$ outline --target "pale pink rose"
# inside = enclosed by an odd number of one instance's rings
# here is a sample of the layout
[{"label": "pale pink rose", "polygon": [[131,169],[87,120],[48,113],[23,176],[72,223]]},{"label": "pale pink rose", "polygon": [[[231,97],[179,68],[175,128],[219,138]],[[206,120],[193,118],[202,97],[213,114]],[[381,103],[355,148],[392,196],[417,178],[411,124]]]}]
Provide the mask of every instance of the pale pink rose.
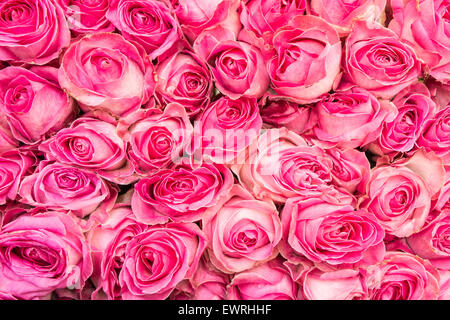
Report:
[{"label": "pale pink rose", "polygon": [[389,24],[389,28],[393,30],[403,41],[413,46],[416,53],[426,63],[426,71],[430,73],[436,79],[444,83],[449,83],[450,73],[450,40],[449,36],[450,30],[450,23],[448,18],[449,2],[445,0],[391,0],[391,6],[393,13],[393,18]]},{"label": "pale pink rose", "polygon": [[177,103],[171,103],[165,107],[164,111],[157,110],[152,114],[149,115],[145,114],[129,127],[126,134],[126,138],[129,142],[129,146],[128,154],[134,166],[137,173],[144,176],[152,174],[161,169],[166,167],[181,156],[187,145],[189,145],[192,139],[193,127],[183,106]]},{"label": "pale pink rose", "polygon": [[178,21],[172,15],[169,8],[161,1],[133,0],[111,0],[106,16],[127,40],[133,41],[139,43],[146,51],[151,59],[155,59],[170,50],[181,37],[181,31]]},{"label": "pale pink rose", "polygon": [[86,36],[72,43],[63,56],[59,73],[59,82],[62,88],[77,100],[83,111],[96,110],[101,110],[114,115],[122,115],[139,109],[141,105],[146,103],[153,93],[155,85],[153,73],[153,67],[148,59],[138,47],[127,41],[120,34],[106,33],[94,33]]},{"label": "pale pink rose", "polygon": [[419,233],[414,234],[407,238],[407,243],[414,253],[422,258],[430,261],[437,268],[446,270],[450,270],[450,211],[445,211],[441,217],[435,220]]},{"label": "pale pink rose", "polygon": [[168,168],[161,170],[146,178],[141,179],[134,187],[134,192],[131,203],[133,210],[139,221],[144,223],[153,225],[167,222],[170,220],[177,222],[193,222],[201,219],[206,209],[214,206],[225,197],[227,196],[233,184],[234,179],[230,170],[221,164],[207,164],[191,165],[188,161],[184,161]]},{"label": "pale pink rose", "polygon": [[221,27],[217,27],[213,29],[207,29],[199,35],[194,44],[194,51],[208,63],[215,81],[215,85],[219,91],[233,99],[237,99],[243,97],[260,98],[267,90],[269,86],[269,77],[266,69],[265,62],[258,48],[242,41],[236,41],[235,35],[229,30]]},{"label": "pale pink rose", "polygon": [[92,273],[92,262],[89,247],[79,226],[65,212],[45,212],[34,216],[24,215],[9,223],[3,227],[0,233],[0,258],[2,267],[0,271],[0,290],[5,290],[19,298],[28,300],[42,297],[59,288],[82,289],[85,282]]},{"label": "pale pink rose", "polygon": [[71,98],[59,87],[58,80],[58,69],[51,67],[33,67],[29,70],[19,67],[8,67],[0,71],[0,112],[3,112],[6,118],[13,136],[18,140],[27,144],[31,144],[40,140],[51,134],[56,132],[64,127],[75,118],[77,111]]},{"label": "pale pink rose", "polygon": [[338,35],[334,28],[322,19],[314,16],[297,16],[286,22],[288,24],[276,30],[273,39],[275,54],[267,66],[273,90],[279,95],[295,102],[303,104],[317,101],[321,95],[331,90],[339,79],[341,54],[341,43]]},{"label": "pale pink rose", "polygon": [[429,78],[426,83],[426,85],[428,88],[431,94],[432,98],[439,107],[441,109],[450,104],[450,83],[446,84],[441,83],[437,81],[432,78]]},{"label": "pale pink rose", "polygon": [[302,284],[302,293],[306,300],[365,300],[368,296],[366,281],[364,274],[359,271],[361,270],[346,269],[324,272],[319,269],[315,268],[305,274]]},{"label": "pale pink rose", "polygon": [[412,156],[388,165],[379,164],[373,169],[371,178],[367,185],[367,194],[360,199],[359,208],[365,208],[376,216],[379,222],[387,233],[399,237],[407,237],[420,231],[425,224],[431,208],[431,199],[440,190],[443,185],[445,173],[441,160],[433,154],[423,152],[423,150],[419,150]]},{"label": "pale pink rose", "polygon": [[218,270],[205,258],[200,260],[200,261],[197,269],[191,280],[191,282],[195,290],[193,298],[195,300],[225,300],[227,293],[227,286],[230,282],[229,275],[223,273]]},{"label": "pale pink rose", "polygon": [[267,50],[271,47],[273,35],[278,28],[285,26],[287,21],[296,16],[303,15],[308,8],[308,2],[304,0],[289,0],[285,1],[269,0],[248,0],[241,3],[242,10],[240,19],[244,27],[239,34],[239,38],[252,44],[258,47],[263,51]]},{"label": "pale pink rose", "polygon": [[5,152],[14,149],[19,146],[19,141],[15,139],[10,129],[5,115],[0,114],[0,155]]},{"label": "pale pink rose", "polygon": [[364,146],[378,138],[380,134],[383,122],[391,121],[397,113],[396,107],[389,102],[375,99],[377,98],[366,90],[358,87],[354,87],[346,90],[340,90],[334,93],[326,95],[318,102],[313,110],[317,115],[317,121],[312,129],[314,134],[318,138],[317,144],[327,148],[335,146],[345,149],[350,149]]},{"label": "pale pink rose", "polygon": [[169,223],[171,224],[150,227],[145,231],[135,236],[126,246],[122,270],[119,276],[119,282],[123,284],[124,291],[122,295],[123,299],[150,299],[155,300],[167,298],[178,283],[185,279],[189,279],[195,273],[200,258],[206,248],[206,240],[204,234],[196,224],[190,223]]},{"label": "pale pink rose", "polygon": [[21,198],[21,202],[36,206],[41,206],[52,209],[56,209],[60,208],[70,210],[79,217],[82,218],[92,213],[97,210],[104,212],[113,206],[117,196],[118,190],[107,183],[94,172],[63,164],[41,161],[36,171],[31,175],[27,176],[22,180],[19,191]]},{"label": "pale pink rose", "polygon": [[332,161],[331,174],[333,183],[339,187],[341,187],[351,193],[365,194],[367,182],[370,178],[370,164],[365,154],[355,149],[349,149],[344,151],[337,148],[326,149],[327,154]]},{"label": "pale pink rose", "polygon": [[232,30],[235,35],[237,35],[241,27],[237,10],[241,1],[238,0],[165,0],[172,5],[175,14],[182,27],[183,32],[189,40],[194,41],[199,34],[204,30],[220,25]]},{"label": "pale pink rose", "polygon": [[127,204],[117,204],[110,212],[107,220],[99,224],[90,230],[87,238],[91,247],[94,264],[94,270],[92,279],[97,288],[92,297],[95,300],[100,294],[101,289],[109,300],[121,299],[123,284],[119,282],[119,276],[122,270],[127,244],[137,235],[145,231],[147,226],[138,222],[131,209]]},{"label": "pale pink rose", "polygon": [[209,104],[213,88],[212,77],[208,67],[197,55],[188,51],[181,51],[166,59],[159,64],[156,70],[157,80],[158,78],[156,89],[157,94],[161,95],[161,100],[167,103],[177,102],[183,105],[190,116],[194,116],[201,111]]},{"label": "pale pink rose", "polygon": [[237,274],[233,278],[228,288],[228,300],[296,300],[297,294],[297,287],[286,268],[282,264],[280,259],[275,259],[268,262]]},{"label": "pale pink rose", "polygon": [[368,270],[369,295],[371,300],[433,300],[437,299],[439,292],[439,273],[429,262],[409,253],[392,251],[387,252],[381,264]]},{"label": "pale pink rose", "polygon": [[39,149],[44,152],[49,160],[55,160],[62,163],[78,166],[83,168],[95,170],[101,177],[119,184],[127,184],[136,179],[132,175],[134,170],[127,159],[126,148],[126,143],[117,135],[115,126],[107,122],[88,117],[80,117],[68,128],[62,129],[54,136],[40,145]]},{"label": "pale pink rose", "polygon": [[439,271],[440,275],[440,288],[438,300],[450,300],[450,271],[445,271],[441,270]]},{"label": "pale pink rose", "polygon": [[58,57],[62,49],[68,46],[70,42],[70,32],[64,16],[63,10],[51,0],[4,0],[0,6],[0,60],[29,63],[34,64],[43,65]]},{"label": "pale pink rose", "polygon": [[24,176],[32,173],[34,167],[37,163],[36,156],[30,151],[23,149],[15,149],[3,153],[0,157],[0,205],[4,204],[9,200],[15,200],[19,190],[20,184]]},{"label": "pale pink rose", "polygon": [[434,220],[439,219],[447,215],[450,210],[450,167],[446,166],[445,169],[445,180],[444,184],[440,190],[438,197],[435,196],[432,200],[431,210],[427,218],[425,226],[432,223]]},{"label": "pale pink rose", "polygon": [[224,96],[214,102],[207,107],[195,122],[194,127],[194,141],[190,153],[195,154],[217,163],[230,163],[249,145],[256,139],[259,134],[262,127],[262,121],[256,99],[252,98],[241,98],[237,100]]},{"label": "pale pink rose", "polygon": [[378,139],[369,147],[372,152],[379,154],[385,154],[394,155],[399,152],[407,152],[413,149],[423,129],[425,122],[432,117],[437,110],[437,106],[431,98],[428,90],[424,85],[418,84],[400,92],[393,100],[394,105],[397,107],[398,113],[393,121],[383,123],[381,133]]},{"label": "pale pink rose", "polygon": [[68,25],[71,30],[78,34],[97,32],[109,32],[114,31],[115,27],[106,19],[106,13],[110,4],[110,0],[91,0],[87,1],[83,0],[57,0],[57,2],[61,7],[64,10]]},{"label": "pale pink rose", "polygon": [[285,127],[289,130],[299,134],[303,133],[311,128],[315,122],[315,118],[312,112],[312,105],[302,105],[283,99],[277,99],[276,96],[272,96],[269,94],[265,94],[259,102],[260,112],[263,122],[278,128]]},{"label": "pale pink rose", "polygon": [[342,0],[311,0],[311,13],[322,18],[334,26],[341,36],[347,36],[351,31],[353,22],[358,20],[367,21],[378,21],[382,23],[385,17],[384,12],[386,4],[386,0],[352,0],[348,1]]},{"label": "pale pink rose", "polygon": [[383,228],[379,225],[375,216],[364,210],[355,211],[352,205],[346,204],[341,204],[331,200],[324,200],[319,197],[305,197],[289,198],[281,214],[281,221],[283,229],[283,240],[279,250],[283,256],[290,261],[295,262],[290,256],[297,255],[304,256],[315,263],[325,262],[331,265],[368,265],[376,263],[382,259],[385,252],[383,240],[385,234]]},{"label": "pale pink rose", "polygon": [[333,165],[332,161],[322,149],[316,146],[309,146],[304,139],[293,132],[282,129],[270,129],[260,135],[248,149],[248,157],[243,160],[242,165],[237,165],[232,168],[238,175],[240,180],[257,199],[268,200],[283,203],[288,199],[302,194],[330,196],[352,201],[350,194],[336,190],[331,184],[332,179],[330,169]]},{"label": "pale pink rose", "polygon": [[417,141],[417,146],[425,148],[425,150],[434,152],[437,155],[442,158],[446,165],[450,164],[450,104],[438,111],[433,118],[426,121],[423,127],[421,135]]},{"label": "pale pink rose", "polygon": [[213,265],[223,272],[228,273],[240,272],[251,268],[262,262],[272,259],[278,254],[276,247],[281,238],[281,226],[277,210],[274,204],[270,202],[255,200],[251,194],[239,185],[235,185],[226,198],[221,201],[218,205],[207,210],[202,219],[203,230],[208,240],[208,254]]},{"label": "pale pink rose", "polygon": [[421,74],[421,66],[412,47],[405,43],[401,42],[394,32],[377,23],[372,23],[365,21],[356,21],[350,34],[346,40],[345,45],[344,67],[348,80],[363,88],[371,92],[376,96],[385,99],[390,99],[403,89],[416,82]]}]

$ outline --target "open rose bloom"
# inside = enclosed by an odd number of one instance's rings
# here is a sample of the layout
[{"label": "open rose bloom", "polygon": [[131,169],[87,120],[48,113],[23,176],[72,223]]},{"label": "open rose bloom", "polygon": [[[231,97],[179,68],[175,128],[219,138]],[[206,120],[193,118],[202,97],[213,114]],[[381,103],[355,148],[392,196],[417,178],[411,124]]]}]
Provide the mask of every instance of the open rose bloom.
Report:
[{"label": "open rose bloom", "polygon": [[1,0],[0,5],[0,300],[450,300],[450,1],[441,0]]}]

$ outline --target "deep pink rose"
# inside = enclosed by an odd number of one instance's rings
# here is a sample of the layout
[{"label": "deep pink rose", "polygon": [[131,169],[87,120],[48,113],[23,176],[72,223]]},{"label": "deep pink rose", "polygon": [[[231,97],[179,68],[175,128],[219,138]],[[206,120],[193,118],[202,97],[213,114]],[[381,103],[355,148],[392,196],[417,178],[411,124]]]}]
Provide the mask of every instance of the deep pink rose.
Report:
[{"label": "deep pink rose", "polygon": [[148,177],[140,180],[134,187],[135,191],[132,198],[132,208],[139,221],[152,225],[157,224],[164,223],[170,220],[177,222],[193,222],[201,219],[206,209],[214,206],[223,198],[227,196],[232,186],[234,180],[231,171],[221,164],[212,164],[190,165],[187,160],[183,162],[159,171]]},{"label": "deep pink rose", "polygon": [[370,91],[375,95],[384,99],[390,99],[403,89],[416,82],[421,72],[421,66],[412,47],[405,43],[401,42],[394,32],[377,23],[373,23],[361,21],[356,21],[350,34],[346,40],[345,47],[344,68],[350,81],[361,87]]},{"label": "deep pink rose", "polygon": [[70,42],[70,32],[62,9],[51,0],[4,0],[0,5],[0,60],[29,63],[34,64],[43,65],[58,57],[62,49],[68,46]]},{"label": "deep pink rose", "polygon": [[24,176],[32,172],[37,160],[34,154],[30,151],[18,149],[13,150],[3,153],[0,157],[0,205],[5,203],[9,200],[15,200],[18,193],[20,184]]},{"label": "deep pink rose", "polygon": [[342,0],[311,0],[311,13],[319,16],[334,26],[341,36],[345,36],[349,34],[352,28],[352,23],[358,20],[367,21],[377,21],[384,22],[384,12],[386,4],[386,0],[352,0],[348,1]]},{"label": "deep pink rose", "polygon": [[130,146],[128,152],[130,159],[134,165],[135,169],[138,174],[146,176],[166,167],[181,156],[187,145],[191,143],[193,128],[183,106],[177,103],[172,103],[167,105],[163,112],[159,110],[149,115],[145,114],[137,121],[128,128],[127,137]]},{"label": "deep pink rose", "polygon": [[340,270],[324,272],[317,268],[315,268],[307,272],[306,271],[302,284],[302,294],[306,300],[363,300],[367,299],[368,295],[366,280],[364,274],[358,270],[348,269],[340,269]]},{"label": "deep pink rose", "polygon": [[397,108],[398,113],[393,121],[383,123],[381,133],[376,142],[370,146],[370,150],[379,154],[395,154],[399,152],[407,152],[413,149],[423,129],[425,122],[432,117],[437,110],[437,106],[431,98],[428,89],[422,85],[416,85],[401,92],[394,98],[393,102]]},{"label": "deep pink rose", "polygon": [[304,256],[315,263],[324,262],[334,266],[344,264],[353,265],[368,265],[376,263],[383,258],[385,251],[383,240],[385,234],[383,229],[379,224],[375,216],[364,210],[355,211],[350,204],[339,204],[335,201],[322,199],[318,197],[296,197],[288,200],[281,214],[281,221],[283,228],[283,240],[279,250],[283,256],[290,261],[295,262],[291,257],[297,255]]},{"label": "deep pink rose", "polygon": [[37,207],[41,206],[52,209],[62,208],[71,211],[81,218],[92,213],[97,210],[105,212],[108,208],[112,207],[116,199],[118,190],[108,184],[94,172],[63,164],[41,161],[38,168],[35,173],[24,178],[20,186],[19,195],[22,197],[20,201]]},{"label": "deep pink rose", "polygon": [[439,292],[439,276],[438,272],[429,262],[409,253],[392,251],[386,253],[383,262],[379,265],[369,269],[369,294],[371,300],[432,300],[437,299]]},{"label": "deep pink rose", "polygon": [[228,288],[228,300],[295,300],[297,295],[297,287],[286,268],[284,267],[279,259],[275,259],[268,262],[245,271],[235,274]]},{"label": "deep pink rose", "polygon": [[184,33],[189,40],[194,41],[199,34],[204,30],[219,25],[223,26],[233,31],[234,34],[237,35],[241,27],[237,10],[241,1],[238,0],[165,0],[171,3],[172,6]]},{"label": "deep pink rose", "polygon": [[22,299],[33,299],[45,296],[58,288],[82,289],[85,282],[92,272],[92,262],[89,247],[79,226],[65,212],[47,212],[32,216],[23,215],[3,227],[0,233],[0,257],[2,268],[0,268],[0,290],[4,290]]},{"label": "deep pink rose", "polygon": [[76,33],[82,34],[96,32],[109,32],[114,31],[115,27],[106,18],[106,13],[110,4],[110,0],[58,0],[59,5],[63,8],[70,29]]},{"label": "deep pink rose", "polygon": [[127,159],[126,150],[126,143],[117,135],[115,126],[107,122],[87,117],[80,117],[68,128],[62,129],[54,136],[40,145],[40,150],[45,152],[49,160],[56,160],[59,162],[94,170],[102,177],[108,180],[121,184],[127,184],[135,178],[132,176],[133,168]]},{"label": "deep pink rose", "polygon": [[31,144],[40,140],[48,135],[56,132],[64,127],[76,117],[76,110],[72,99],[59,87],[58,80],[58,70],[52,67],[33,67],[29,70],[19,67],[8,67],[0,71],[0,111],[4,113],[6,117],[13,136],[20,141],[27,144]]},{"label": "deep pink rose", "polygon": [[161,95],[162,100],[167,103],[173,102],[177,102],[183,105],[190,116],[197,114],[208,105],[212,94],[213,87],[211,74],[205,63],[196,55],[188,51],[181,51],[166,59],[159,64],[156,70],[157,78],[158,79],[156,89],[157,94]]},{"label": "deep pink rose", "polygon": [[428,259],[435,267],[446,270],[450,270],[450,211],[445,211],[442,216],[442,217],[435,220],[422,231],[418,233],[414,234],[407,238],[407,243],[414,253],[424,259]]},{"label": "deep pink rose", "polygon": [[265,62],[258,48],[242,41],[236,41],[233,33],[227,29],[218,26],[217,28],[205,30],[196,40],[194,44],[194,51],[207,62],[214,77],[216,87],[219,91],[233,99],[237,99],[241,97],[247,97],[260,98],[267,90],[269,86],[269,77],[266,69]]},{"label": "deep pink rose", "polygon": [[332,161],[331,175],[333,183],[339,187],[341,187],[351,193],[365,194],[367,183],[370,177],[370,164],[365,154],[364,153],[354,149],[349,149],[344,151],[337,148],[332,148],[325,151]]},{"label": "deep pink rose", "polygon": [[139,43],[146,51],[151,59],[155,59],[168,51],[181,37],[181,31],[177,20],[173,16],[167,6],[161,1],[133,0],[111,0],[106,17],[110,20],[126,39]]},{"label": "deep pink rose", "polygon": [[417,141],[417,145],[420,147],[424,147],[427,151],[433,151],[437,155],[442,158],[446,165],[450,164],[450,105],[448,105],[437,112],[433,118],[426,121],[423,128],[421,135]]},{"label": "deep pink rose", "polygon": [[101,110],[114,115],[122,115],[136,110],[149,99],[154,90],[153,67],[150,62],[138,48],[118,34],[108,33],[94,33],[86,36],[72,43],[63,56],[59,73],[60,86],[78,101],[83,111],[96,110]]},{"label": "deep pink rose", "polygon": [[334,93],[326,95],[318,102],[313,110],[317,115],[317,121],[313,129],[313,133],[318,139],[317,144],[326,147],[336,146],[345,149],[350,149],[366,145],[379,137],[383,123],[392,120],[397,113],[396,107],[389,102],[375,99],[377,98],[366,90],[358,87],[354,87],[347,90],[340,90]]},{"label": "deep pink rose", "polygon": [[139,234],[129,241],[126,247],[122,270],[119,276],[119,282],[124,285],[123,299],[153,299],[155,300],[167,298],[178,283],[185,279],[189,279],[195,272],[200,259],[206,247],[206,240],[204,234],[196,224],[190,223],[169,223],[171,224],[150,227],[145,231]]},{"label": "deep pink rose", "polygon": [[298,134],[301,134],[310,129],[314,123],[315,119],[312,113],[312,105],[302,105],[283,99],[278,99],[275,97],[270,96],[270,94],[266,94],[259,102],[261,118],[264,122],[278,128],[284,127]]},{"label": "deep pink rose", "polygon": [[426,62],[426,71],[438,80],[445,83],[449,83],[450,73],[450,22],[448,15],[450,4],[448,0],[392,0],[391,5],[393,13],[393,18],[388,27],[393,30],[403,41],[412,45],[418,56]]},{"label": "deep pink rose", "polygon": [[288,21],[286,26],[280,28],[274,33],[273,42],[275,54],[267,66],[273,90],[279,95],[287,98],[292,101],[303,104],[316,101],[321,95],[331,90],[339,79],[341,54],[341,43],[337,32],[326,22],[319,17],[309,16],[298,16]]},{"label": "deep pink rose", "polygon": [[194,140],[191,153],[196,153],[211,161],[218,163],[228,163],[234,160],[259,134],[262,127],[262,121],[256,99],[252,98],[241,98],[237,100],[224,96],[209,105],[199,117],[194,126]]},{"label": "deep pink rose", "polygon": [[379,222],[386,231],[386,233],[399,237],[407,237],[421,230],[425,223],[430,211],[432,197],[440,190],[443,185],[443,180],[445,173],[441,160],[433,154],[422,152],[424,151],[420,150],[411,157],[403,159],[393,164],[384,165],[380,164],[372,170],[372,175],[367,185],[367,194],[360,199],[359,208],[365,208],[376,216]]},{"label": "deep pink rose", "polygon": [[276,256],[278,252],[276,247],[281,238],[281,226],[277,210],[274,204],[270,202],[255,200],[251,194],[239,185],[235,185],[227,197],[218,205],[207,210],[202,220],[203,230],[208,240],[208,250],[209,256],[213,265],[223,272],[228,273],[240,272],[251,268],[262,262],[266,261]]}]

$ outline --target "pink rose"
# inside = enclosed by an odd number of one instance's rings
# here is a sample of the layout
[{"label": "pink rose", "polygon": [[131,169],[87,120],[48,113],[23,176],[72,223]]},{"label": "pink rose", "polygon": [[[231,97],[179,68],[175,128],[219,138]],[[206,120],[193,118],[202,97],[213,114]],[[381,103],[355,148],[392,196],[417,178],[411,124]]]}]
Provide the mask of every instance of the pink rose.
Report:
[{"label": "pink rose", "polygon": [[267,66],[273,89],[278,95],[285,97],[292,101],[302,104],[314,102],[323,94],[331,90],[335,82],[339,80],[341,52],[341,43],[337,32],[326,22],[319,17],[309,16],[297,16],[287,22],[287,25],[278,29],[273,36],[273,45],[275,54]]},{"label": "pink rose", "polygon": [[23,198],[19,201],[38,207],[41,206],[52,209],[62,208],[71,211],[81,218],[92,213],[98,209],[104,212],[108,207],[112,207],[117,197],[118,190],[109,185],[94,172],[89,171],[63,164],[41,161],[35,173],[24,178],[19,189],[19,195]]},{"label": "pink rose", "polygon": [[447,215],[450,210],[450,167],[445,167],[445,180],[444,184],[439,192],[439,195],[434,197],[432,200],[431,210],[428,217],[425,225],[431,224],[435,220]]},{"label": "pink rose", "polygon": [[318,139],[317,144],[326,147],[336,146],[341,148],[348,149],[364,146],[373,141],[380,135],[382,124],[393,119],[397,113],[395,106],[388,102],[383,100],[379,101],[369,92],[361,88],[355,87],[347,90],[340,90],[334,93],[324,96],[316,105],[312,112],[317,112],[317,121],[313,129],[313,133]]},{"label": "pink rose", "polygon": [[136,110],[149,99],[154,90],[153,67],[136,46],[124,39],[121,35],[110,33],[94,33],[86,36],[72,43],[63,56],[59,73],[60,86],[78,101],[83,111],[100,110],[116,115],[122,115]]},{"label": "pink rose", "polygon": [[132,0],[111,0],[106,17],[121,33],[127,39],[139,43],[146,51],[152,60],[160,56],[170,50],[173,46],[181,37],[181,31],[178,22],[172,15],[168,7],[162,1]]},{"label": "pink rose", "polygon": [[424,148],[428,151],[433,151],[437,155],[442,158],[446,165],[450,164],[450,128],[449,124],[450,118],[450,105],[449,105],[439,110],[432,119],[428,119],[425,123],[421,135],[417,141],[417,145]]},{"label": "pink rose", "polygon": [[107,122],[87,117],[80,117],[68,128],[62,129],[54,136],[40,145],[39,149],[46,153],[48,159],[71,165],[79,166],[83,168],[95,170],[101,177],[119,184],[127,184],[135,178],[132,176],[133,168],[127,160],[126,149],[126,143],[117,135],[115,126]]},{"label": "pink rose", "polygon": [[278,253],[276,247],[281,238],[281,226],[277,210],[274,204],[270,202],[255,200],[251,194],[239,185],[235,185],[227,197],[218,205],[208,210],[202,218],[202,222],[203,230],[208,240],[208,250],[209,256],[213,265],[223,272],[228,273],[240,272],[251,268],[262,262],[266,261],[274,257]]},{"label": "pink rose", "polygon": [[18,149],[13,150],[3,153],[0,157],[0,205],[4,204],[9,200],[15,200],[18,193],[20,184],[24,176],[31,173],[35,164],[36,164],[37,160],[34,154],[30,151]]},{"label": "pink rose", "polygon": [[233,99],[237,99],[241,97],[259,98],[266,92],[269,86],[269,78],[263,58],[259,49],[245,42],[235,40],[235,35],[229,30],[218,27],[211,30],[209,29],[199,35],[194,44],[194,49],[196,53],[206,61],[210,67],[217,89],[224,94]]},{"label": "pink rose", "polygon": [[157,94],[161,95],[162,100],[167,103],[173,102],[177,102],[183,105],[190,116],[194,116],[208,105],[212,94],[213,86],[210,71],[204,62],[193,53],[186,51],[181,51],[166,59],[159,64],[156,70],[158,80],[156,90]]},{"label": "pink rose", "polygon": [[350,81],[368,90],[378,97],[385,99],[390,99],[403,89],[416,82],[421,72],[421,66],[413,49],[408,45],[400,41],[395,33],[377,23],[372,23],[360,21],[356,21],[352,31],[346,40],[345,47],[344,68]]},{"label": "pink rose", "polygon": [[297,295],[297,286],[286,269],[278,259],[275,259],[268,262],[237,274],[233,278],[228,288],[228,300],[295,300]]},{"label": "pink rose", "polygon": [[384,12],[386,4],[386,0],[371,0],[365,1],[355,0],[351,1],[335,0],[311,0],[311,10],[312,14],[319,16],[334,26],[341,36],[345,36],[349,34],[352,28],[353,23],[358,20],[374,22],[375,21],[384,20]]},{"label": "pink rose", "polygon": [[372,175],[370,180],[367,185],[367,194],[360,199],[359,208],[365,208],[376,216],[381,226],[385,229],[386,233],[399,237],[407,237],[421,230],[425,223],[431,208],[431,198],[443,187],[443,180],[445,173],[441,160],[432,154],[428,154],[420,150],[411,157],[403,159],[393,164],[387,165],[378,164],[372,171]]},{"label": "pink rose", "polygon": [[426,85],[430,92],[432,98],[435,102],[440,108],[441,109],[450,104],[450,83],[446,84],[444,84],[433,79],[434,78],[431,78],[427,79]]},{"label": "pink rose", "polygon": [[63,128],[68,123],[74,119],[77,113],[72,99],[59,87],[58,80],[58,70],[52,67],[33,67],[29,70],[18,67],[8,67],[0,71],[0,111],[4,113],[6,117],[13,136],[20,141],[29,144],[36,142],[50,134],[54,133]]},{"label": "pink rose", "polygon": [[0,233],[0,259],[2,267],[0,271],[0,290],[6,290],[15,296],[27,300],[42,297],[50,293],[57,288],[69,288],[82,289],[85,282],[92,272],[92,264],[89,247],[80,228],[65,212],[47,212],[32,216],[24,215],[4,226]]},{"label": "pink rose", "polygon": [[334,271],[323,272],[316,267],[305,274],[302,284],[302,293],[306,300],[363,300],[367,299],[368,295],[366,280],[364,274],[358,270],[348,269],[342,269]]},{"label": "pink rose", "polygon": [[441,270],[440,273],[440,288],[438,300],[450,300],[450,271],[445,271]]},{"label": "pink rose", "polygon": [[122,270],[119,276],[119,282],[124,285],[123,299],[150,299],[155,300],[167,298],[178,283],[185,279],[189,279],[194,273],[206,246],[206,241],[203,233],[198,226],[192,223],[180,224],[182,223],[172,223],[166,225],[149,227],[147,230],[137,235],[128,243],[126,247]]},{"label": "pink rose", "polygon": [[416,85],[401,92],[394,98],[393,102],[398,109],[398,113],[393,121],[383,123],[381,134],[377,140],[370,148],[373,152],[392,155],[398,152],[407,152],[413,149],[417,140],[420,136],[425,122],[433,116],[437,109],[436,105],[430,97],[428,89],[422,85]]},{"label": "pink rose", "polygon": [[262,127],[262,121],[256,99],[252,98],[241,98],[237,100],[224,96],[214,102],[207,107],[199,117],[194,126],[194,136],[193,149],[189,152],[199,154],[207,159],[217,163],[230,163],[258,136]]},{"label": "pink rose", "polygon": [[239,20],[239,15],[237,10],[241,1],[235,0],[167,0],[165,1],[170,2],[174,10],[176,16],[181,25],[183,32],[189,40],[194,41],[199,34],[204,30],[220,25],[232,30],[235,35],[237,35],[241,27]]},{"label": "pink rose", "polygon": [[354,149],[349,149],[344,151],[337,148],[332,148],[325,151],[332,161],[331,175],[333,183],[339,187],[341,187],[351,193],[365,194],[367,182],[370,178],[370,164],[365,154]]},{"label": "pink rose", "polygon": [[437,219],[434,221],[420,232],[412,235],[407,238],[407,243],[414,253],[424,259],[428,259],[435,267],[446,270],[450,270],[450,211],[445,211],[442,217]]},{"label": "pink rose", "polygon": [[182,155],[186,147],[191,141],[193,129],[185,110],[179,103],[171,103],[165,107],[164,111],[157,110],[152,114],[149,115],[145,114],[137,121],[129,127],[127,133],[130,147],[128,153],[131,161],[134,165],[136,172],[142,175],[150,175],[159,170],[166,167]]},{"label": "pink rose", "polygon": [[335,201],[322,199],[318,197],[296,197],[288,200],[281,214],[281,221],[283,228],[283,240],[280,249],[281,254],[289,261],[295,262],[295,255],[304,256],[315,263],[324,262],[334,266],[344,264],[355,265],[368,265],[376,263],[382,259],[385,252],[383,240],[385,234],[383,229],[378,223],[376,217],[364,210],[355,211],[350,204],[339,204]]},{"label": "pink rose", "polygon": [[369,271],[370,280],[369,280],[369,294],[371,300],[433,300],[437,299],[439,291],[439,275],[437,271],[429,262],[409,253],[392,251],[387,252],[382,263]]},{"label": "pink rose", "polygon": [[314,115],[312,113],[312,105],[302,105],[282,99],[278,99],[275,97],[269,95],[271,94],[266,94],[259,102],[261,118],[264,122],[278,128],[285,127],[289,130],[299,134],[303,133],[311,128],[315,121]]},{"label": "pink rose", "polygon": [[81,0],[58,0],[59,5],[63,8],[70,29],[75,32],[82,34],[96,32],[112,32],[115,28],[106,18],[106,13],[110,4],[110,0],[93,0],[89,1]]},{"label": "pink rose", "polygon": [[62,9],[51,0],[4,0],[0,6],[0,60],[20,62],[43,65],[58,57],[62,49],[68,46],[70,42],[70,32],[63,13]]},{"label": "pink rose", "polygon": [[0,114],[0,155],[5,152],[14,149],[19,146],[19,141],[15,139],[9,127],[6,117]]},{"label": "pink rose", "polygon": [[393,13],[393,18],[388,26],[405,42],[412,45],[418,56],[425,61],[427,71],[438,80],[445,83],[449,83],[450,71],[450,41],[449,37],[450,23],[448,17],[449,3],[445,0],[420,0],[416,1],[410,0],[401,1],[397,0],[392,0],[391,5]]},{"label": "pink rose", "polygon": [[206,209],[214,206],[224,197],[228,194],[232,186],[234,180],[232,174],[229,169],[220,164],[210,164],[192,165],[185,161],[180,163],[159,171],[147,178],[141,179],[134,187],[135,191],[133,195],[131,204],[134,212],[139,221],[144,223],[153,225],[167,222],[170,220],[177,222],[193,222],[201,219]]}]

